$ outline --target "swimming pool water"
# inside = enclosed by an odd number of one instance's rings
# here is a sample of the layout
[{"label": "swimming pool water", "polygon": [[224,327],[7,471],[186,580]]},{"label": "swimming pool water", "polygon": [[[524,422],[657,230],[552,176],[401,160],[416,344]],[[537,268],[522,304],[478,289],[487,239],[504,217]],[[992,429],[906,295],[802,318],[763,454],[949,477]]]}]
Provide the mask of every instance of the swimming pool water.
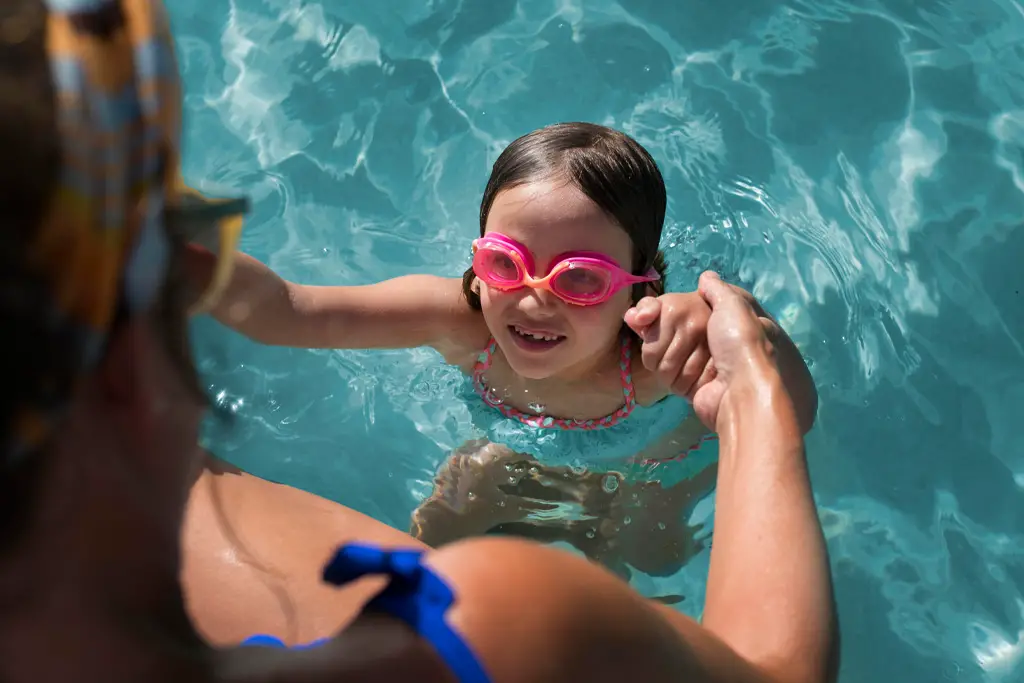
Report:
[{"label": "swimming pool water", "polygon": [[[503,146],[524,132],[555,121],[583,119],[623,128],[649,147],[665,172],[671,198],[666,243],[680,287],[709,265],[746,284],[783,318],[810,362],[822,396],[819,422],[808,443],[814,483],[828,536],[844,637],[842,682],[1024,681],[1024,229],[1024,10],[1013,0],[678,0],[499,0],[388,0],[376,3],[286,0],[176,1],[171,4],[187,88],[186,176],[196,184],[244,189],[256,197],[242,247],[288,278],[319,284],[361,284],[414,271],[457,276],[466,265],[488,167]],[[202,368],[218,400],[237,414],[232,427],[210,426],[214,450],[253,472],[324,494],[403,529],[442,458],[466,436],[467,411],[450,400],[453,377],[429,351],[341,352],[265,348],[202,321],[198,326]],[[687,594],[682,610],[700,612],[706,552],[675,577],[637,586]]]}]

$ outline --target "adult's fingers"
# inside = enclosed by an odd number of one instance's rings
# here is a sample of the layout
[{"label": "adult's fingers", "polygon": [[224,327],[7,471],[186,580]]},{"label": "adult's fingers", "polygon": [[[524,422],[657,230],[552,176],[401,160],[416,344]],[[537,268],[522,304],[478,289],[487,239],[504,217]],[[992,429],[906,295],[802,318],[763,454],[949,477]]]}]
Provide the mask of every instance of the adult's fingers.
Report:
[{"label": "adult's fingers", "polygon": [[720,312],[725,309],[732,315],[740,314],[740,318],[749,317],[751,321],[762,316],[763,312],[759,304],[751,294],[742,288],[726,283],[713,271],[707,271],[701,274],[698,286],[698,291],[712,309],[713,318],[716,310]]},{"label": "adult's fingers", "polygon": [[774,319],[763,307],[753,294],[741,287],[724,282],[715,271],[705,271],[701,276],[699,281],[698,290],[712,308],[716,305],[707,296],[713,296],[719,305],[730,299],[739,300],[747,304],[756,316],[770,319]]}]

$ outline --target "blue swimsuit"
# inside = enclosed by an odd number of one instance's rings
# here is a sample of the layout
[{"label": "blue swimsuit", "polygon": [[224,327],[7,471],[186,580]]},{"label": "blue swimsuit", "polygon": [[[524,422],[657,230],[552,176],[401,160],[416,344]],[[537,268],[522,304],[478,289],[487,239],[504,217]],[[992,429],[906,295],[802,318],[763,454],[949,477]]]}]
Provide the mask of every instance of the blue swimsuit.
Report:
[{"label": "blue swimsuit", "polygon": [[[323,574],[324,581],[335,586],[342,586],[366,575],[385,575],[391,577],[388,585],[366,605],[366,610],[383,612],[400,620],[433,646],[439,657],[449,668],[459,683],[489,683],[490,679],[476,656],[462,638],[445,622],[445,614],[455,600],[453,592],[439,576],[421,563],[423,550],[383,550],[372,545],[350,544],[340,548],[324,569]],[[253,646],[286,647],[280,639],[266,635],[255,635],[244,641],[242,645]],[[291,649],[307,649],[324,644],[327,640],[323,639],[308,644],[297,646]]]}]

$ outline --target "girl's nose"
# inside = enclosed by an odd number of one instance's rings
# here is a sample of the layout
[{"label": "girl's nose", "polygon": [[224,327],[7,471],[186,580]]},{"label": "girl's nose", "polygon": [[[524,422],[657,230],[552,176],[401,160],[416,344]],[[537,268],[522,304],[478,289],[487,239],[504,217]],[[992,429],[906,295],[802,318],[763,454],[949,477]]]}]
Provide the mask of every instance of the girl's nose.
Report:
[{"label": "girl's nose", "polygon": [[560,299],[551,292],[545,289],[539,289],[526,288],[526,291],[520,300],[517,307],[522,312],[535,318],[548,317],[553,317],[557,312]]}]

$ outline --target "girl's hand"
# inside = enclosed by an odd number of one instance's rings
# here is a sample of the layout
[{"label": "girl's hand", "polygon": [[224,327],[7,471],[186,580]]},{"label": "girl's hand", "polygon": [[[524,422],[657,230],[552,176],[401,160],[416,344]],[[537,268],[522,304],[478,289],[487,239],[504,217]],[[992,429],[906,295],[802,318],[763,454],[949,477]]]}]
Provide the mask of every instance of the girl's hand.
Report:
[{"label": "girl's hand", "polygon": [[665,294],[656,298],[646,296],[624,314],[624,322],[639,335],[642,341],[642,360],[644,367],[656,375],[663,386],[674,393],[692,400],[698,388],[712,379],[714,372],[706,335],[711,309],[698,292]]}]

